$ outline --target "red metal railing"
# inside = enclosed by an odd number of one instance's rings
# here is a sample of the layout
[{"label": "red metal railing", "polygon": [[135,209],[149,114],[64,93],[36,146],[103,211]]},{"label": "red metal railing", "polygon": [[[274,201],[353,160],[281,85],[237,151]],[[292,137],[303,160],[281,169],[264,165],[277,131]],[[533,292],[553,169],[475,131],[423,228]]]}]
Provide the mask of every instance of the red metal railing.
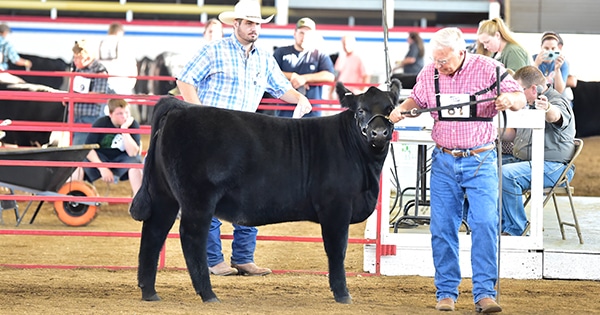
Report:
[{"label": "red metal railing", "polygon": [[[69,114],[68,121],[63,123],[49,122],[13,121],[11,125],[1,127],[6,131],[58,131],[111,133],[116,131],[112,128],[93,128],[89,125],[73,123],[73,103],[78,102],[104,102],[111,98],[126,98],[130,103],[151,106],[162,96],[158,95],[149,95],[83,94],[75,93],[71,86],[68,92],[57,93],[45,92],[0,91],[0,100],[18,100],[51,101],[64,102],[69,108]],[[45,236],[96,237],[115,237],[138,238],[142,235],[138,232],[79,231],[32,230],[0,229],[0,235]],[[69,162],[28,160],[0,160],[0,166],[32,166],[63,167],[96,167],[100,165],[112,168],[143,168],[143,164],[133,163],[111,163]],[[31,201],[63,201],[78,202],[87,201],[117,203],[130,203],[132,198],[126,197],[47,196],[33,195],[29,194],[21,195],[0,195],[0,200]],[[381,202],[377,203],[377,239],[371,239],[349,238],[349,244],[374,244],[376,248],[376,275],[380,275],[380,256],[394,254],[395,248],[381,244],[380,232],[382,228],[381,215]],[[84,268],[124,269],[132,269],[136,266],[113,266],[109,265],[95,266],[34,264],[0,264],[0,266],[20,268],[56,268],[61,269]],[[97,77],[108,76],[104,74],[87,74],[68,72],[27,71],[9,71],[16,75],[62,76],[71,78],[75,76]],[[260,236],[256,239],[265,241],[302,242],[322,242],[322,238],[318,237],[286,236]],[[284,103],[276,99],[265,99],[259,108],[267,110],[284,109],[289,110],[289,107],[275,105]],[[175,80],[171,77],[156,76],[137,76],[143,80]],[[166,245],[161,252],[159,268],[166,269]],[[150,126],[144,125],[138,130],[131,130],[130,133],[150,134]],[[274,272],[305,272],[326,274],[326,271],[279,270]],[[319,104],[337,105],[338,101],[318,100]],[[325,108],[314,108],[323,111],[339,111],[339,108]],[[169,233],[168,238],[180,238],[177,233]],[[233,239],[232,235],[221,235],[222,239]]]}]

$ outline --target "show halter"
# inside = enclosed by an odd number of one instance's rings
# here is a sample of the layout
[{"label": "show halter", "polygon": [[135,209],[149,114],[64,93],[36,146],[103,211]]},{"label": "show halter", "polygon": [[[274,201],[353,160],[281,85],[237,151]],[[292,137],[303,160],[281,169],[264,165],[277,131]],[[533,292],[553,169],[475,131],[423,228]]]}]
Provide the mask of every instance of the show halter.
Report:
[{"label": "show halter", "polygon": [[[436,107],[430,108],[414,108],[409,111],[404,111],[400,114],[407,115],[416,116],[421,113],[446,110],[446,109],[450,111],[461,108],[467,106],[474,108],[470,111],[475,112],[474,117],[466,119],[460,119],[452,118],[456,120],[469,121],[477,120],[482,121],[491,121],[491,118],[482,118],[476,117],[476,107],[472,107],[473,106],[478,104],[495,100],[500,94],[500,82],[509,74],[506,72],[500,76],[500,67],[496,67],[496,82],[489,87],[477,92],[472,95],[472,100],[465,102],[441,106],[440,101],[439,80],[439,74],[437,70],[435,70],[434,81],[436,100]],[[493,90],[494,88],[498,91],[496,97],[477,100],[475,97],[486,93]],[[440,115],[440,120],[450,120],[448,119],[442,119]]]}]

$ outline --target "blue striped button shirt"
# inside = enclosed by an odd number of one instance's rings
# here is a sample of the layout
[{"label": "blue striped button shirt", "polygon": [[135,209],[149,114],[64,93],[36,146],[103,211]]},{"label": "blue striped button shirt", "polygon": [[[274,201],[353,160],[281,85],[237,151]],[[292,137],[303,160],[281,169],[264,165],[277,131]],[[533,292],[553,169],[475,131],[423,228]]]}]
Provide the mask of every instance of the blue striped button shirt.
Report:
[{"label": "blue striped button shirt", "polygon": [[9,66],[8,63],[10,60],[13,64],[21,58],[17,52],[14,48],[12,44],[3,37],[0,36],[0,70],[8,70]]},{"label": "blue striped button shirt", "polygon": [[292,88],[291,84],[282,72],[270,52],[254,46],[246,59],[244,48],[232,33],[231,37],[209,43],[202,47],[187,64],[177,79],[196,87],[198,96],[201,104],[220,108],[252,112],[256,111],[265,91],[277,98],[281,97],[284,93]]}]

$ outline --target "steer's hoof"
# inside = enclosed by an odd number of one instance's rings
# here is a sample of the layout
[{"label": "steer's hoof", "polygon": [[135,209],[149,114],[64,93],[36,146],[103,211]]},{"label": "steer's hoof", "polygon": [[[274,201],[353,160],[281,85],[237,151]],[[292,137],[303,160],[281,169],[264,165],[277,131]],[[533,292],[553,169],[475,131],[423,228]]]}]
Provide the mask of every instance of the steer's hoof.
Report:
[{"label": "steer's hoof", "polygon": [[153,294],[153,295],[145,297],[144,295],[142,298],[142,300],[145,301],[159,301],[162,299],[157,295],[159,294]]},{"label": "steer's hoof", "polygon": [[352,304],[352,300],[351,296],[347,295],[349,296],[338,297],[334,297],[336,302],[338,303],[345,304]]},{"label": "steer's hoof", "polygon": [[212,298],[210,298],[202,301],[205,303],[220,303],[221,301],[216,297]]}]

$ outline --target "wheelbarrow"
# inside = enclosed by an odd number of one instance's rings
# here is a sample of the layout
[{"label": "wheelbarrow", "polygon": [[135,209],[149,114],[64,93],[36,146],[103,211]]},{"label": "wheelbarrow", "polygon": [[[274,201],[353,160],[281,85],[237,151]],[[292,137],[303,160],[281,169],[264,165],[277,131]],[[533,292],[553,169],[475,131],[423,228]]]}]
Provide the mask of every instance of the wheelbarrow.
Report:
[{"label": "wheelbarrow", "polygon": [[[26,192],[42,196],[79,196],[94,197],[98,196],[96,189],[91,184],[81,181],[67,181],[77,167],[69,167],[59,166],[55,167],[41,166],[6,166],[0,165],[0,187],[6,187],[13,195],[15,190]],[[0,148],[0,160],[37,160],[41,161],[82,162],[90,151],[99,147],[95,145],[79,145],[67,147],[29,148]],[[90,223],[96,216],[100,202],[92,202],[54,201],[54,208],[60,221],[69,226],[84,226]],[[34,201],[29,202],[23,213],[19,215],[18,206],[14,200],[2,200],[0,210],[14,209],[18,226]],[[42,200],[38,204],[29,224],[33,223],[44,201]]]}]

